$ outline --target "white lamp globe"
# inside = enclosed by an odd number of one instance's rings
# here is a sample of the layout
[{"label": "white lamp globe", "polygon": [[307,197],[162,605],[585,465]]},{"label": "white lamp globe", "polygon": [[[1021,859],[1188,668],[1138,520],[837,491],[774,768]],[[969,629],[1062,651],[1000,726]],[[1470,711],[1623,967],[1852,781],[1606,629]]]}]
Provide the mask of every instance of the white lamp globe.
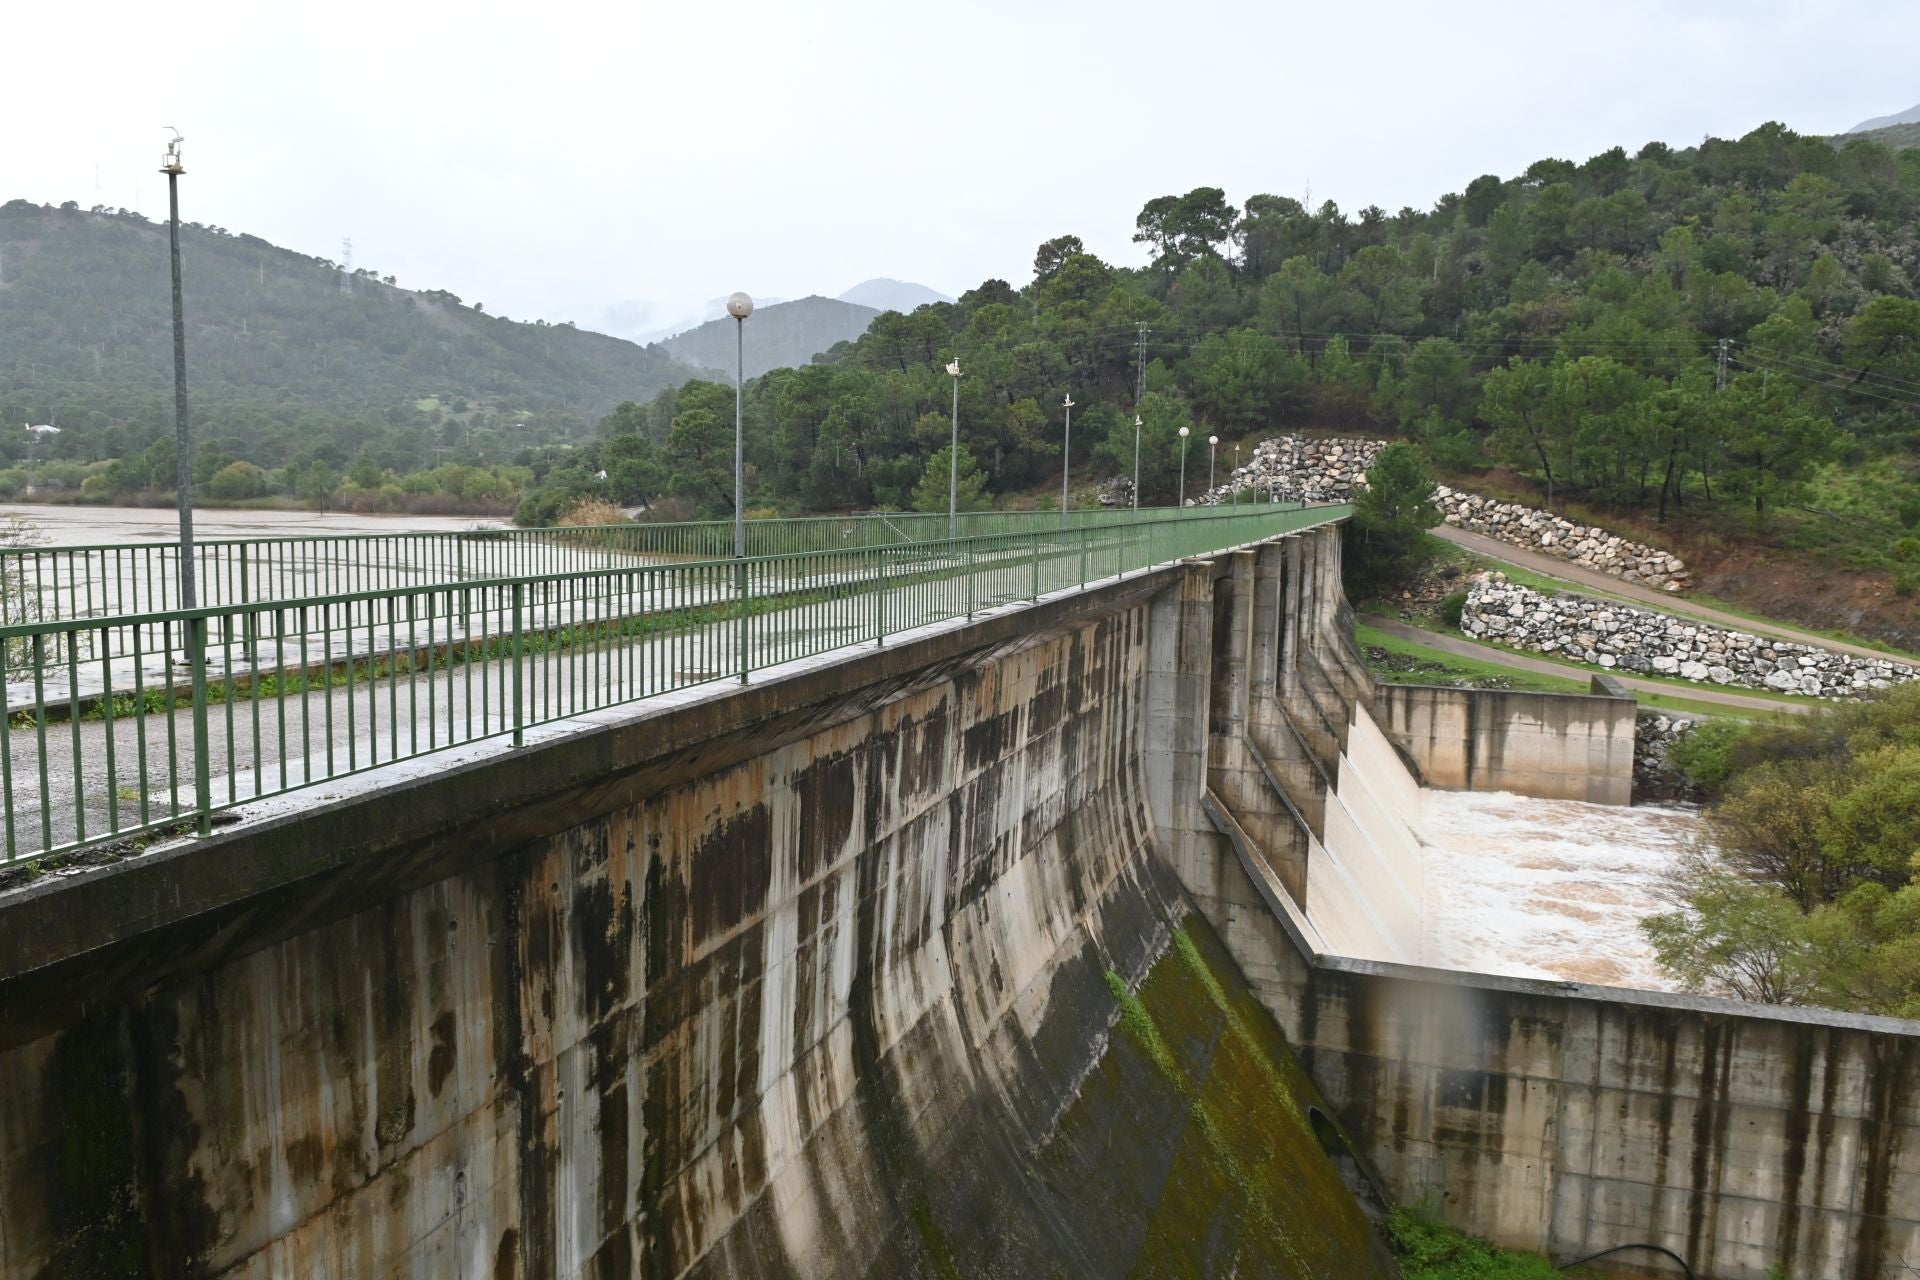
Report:
[{"label": "white lamp globe", "polygon": [[1182,438],[1186,438],[1190,433],[1189,427],[1183,426],[1178,429],[1178,435]]},{"label": "white lamp globe", "polygon": [[1207,442],[1211,445],[1217,445],[1219,441],[1217,435],[1210,435]]},{"label": "white lamp globe", "polygon": [[726,308],[731,317],[742,320],[748,317],[752,312],[754,304],[750,296],[744,292],[735,292],[727,299]]}]

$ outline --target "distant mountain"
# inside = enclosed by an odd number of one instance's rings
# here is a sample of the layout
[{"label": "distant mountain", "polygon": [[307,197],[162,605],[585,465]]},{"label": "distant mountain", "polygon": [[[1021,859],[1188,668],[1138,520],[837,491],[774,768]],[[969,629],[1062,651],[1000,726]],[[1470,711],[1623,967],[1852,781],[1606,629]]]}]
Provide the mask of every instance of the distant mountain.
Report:
[{"label": "distant mountain", "polygon": [[[549,419],[548,433],[565,430],[562,421],[590,424],[625,400],[642,401],[691,375],[666,352],[572,326],[510,321],[446,292],[406,290],[366,269],[346,274],[333,262],[290,251],[250,235],[192,224],[181,228],[190,388],[198,422],[248,439],[268,430],[309,438],[351,418],[409,432],[439,423],[428,403],[518,423]],[[0,206],[0,423],[55,421],[79,434],[171,432],[172,360],[167,229],[136,214],[14,201]],[[62,432],[63,449],[82,449],[73,432]]]},{"label": "distant mountain", "polygon": [[1870,119],[1854,126],[1845,132],[1852,134],[1868,132],[1887,128],[1894,125],[1920,124],[1920,104],[1896,114]]},{"label": "distant mountain", "polygon": [[1859,140],[1868,140],[1891,148],[1920,148],[1920,121],[1886,126],[1869,130],[1838,135],[1828,140],[1838,148]]},{"label": "distant mountain", "polygon": [[[605,331],[638,343],[657,343],[687,332],[726,314],[725,296],[707,300],[697,311],[679,311],[642,300],[624,300],[604,309],[600,324]],[[781,297],[761,297],[755,293],[756,306],[772,306],[788,301]]]},{"label": "distant mountain", "polygon": [[923,285],[886,278],[875,278],[863,282],[839,295],[839,300],[880,311],[896,311],[908,313],[923,305],[939,302],[952,303],[956,299]]},{"label": "distant mountain", "polygon": [[[744,353],[745,374],[750,378],[775,368],[802,366],[840,342],[858,338],[880,312],[875,308],[817,296],[811,296],[793,301],[757,307],[746,322]],[[662,349],[681,362],[732,375],[736,357],[735,321],[723,316],[659,344]]]}]

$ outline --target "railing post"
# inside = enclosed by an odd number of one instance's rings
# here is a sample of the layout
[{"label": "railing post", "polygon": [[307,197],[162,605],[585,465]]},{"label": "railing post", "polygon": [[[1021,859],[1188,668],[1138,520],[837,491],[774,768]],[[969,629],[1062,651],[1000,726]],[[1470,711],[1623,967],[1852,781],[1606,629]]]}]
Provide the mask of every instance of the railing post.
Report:
[{"label": "railing post", "polygon": [[190,666],[193,731],[194,735],[195,812],[198,835],[206,836],[211,834],[211,792],[209,750],[209,736],[205,658],[207,626],[205,616],[191,618],[187,624],[188,661]]},{"label": "railing post", "polygon": [[875,549],[878,568],[875,596],[875,633],[876,647],[884,647],[885,625],[885,610],[887,583],[887,548],[883,545]]},{"label": "railing post", "polygon": [[513,655],[512,673],[513,721],[513,743],[516,748],[523,745],[523,677],[525,584],[516,581],[512,586],[513,631],[512,635]]},{"label": "railing post", "polygon": [[964,552],[966,559],[966,567],[965,576],[966,580],[967,620],[971,621],[975,612],[975,571],[973,542],[970,537],[964,544]]},{"label": "railing post", "polygon": [[736,560],[736,583],[738,606],[737,639],[739,678],[741,684],[748,684],[750,665],[749,640],[749,577],[747,561],[743,558]]},{"label": "railing post", "polygon": [[1089,554],[1089,531],[1084,525],[1080,530],[1080,583],[1083,589],[1088,582]]},{"label": "railing post", "polygon": [[1040,592],[1040,534],[1036,528],[1032,533],[1033,542],[1031,564],[1031,597],[1036,603]]}]

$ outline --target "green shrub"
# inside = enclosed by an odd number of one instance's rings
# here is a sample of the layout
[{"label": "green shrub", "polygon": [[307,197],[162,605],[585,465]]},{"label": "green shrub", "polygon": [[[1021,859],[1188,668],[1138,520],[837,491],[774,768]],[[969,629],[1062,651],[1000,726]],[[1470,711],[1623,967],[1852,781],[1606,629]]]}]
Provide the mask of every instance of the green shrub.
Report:
[{"label": "green shrub", "polygon": [[1898,571],[1894,578],[1892,589],[1895,595],[1902,598],[1912,598],[1920,594],[1920,572],[1909,568]]},{"label": "green shrub", "polygon": [[1667,755],[1668,764],[1709,795],[1718,794],[1736,769],[1734,749],[1750,730],[1750,725],[1735,719],[1710,719],[1699,723],[1675,741]]},{"label": "green shrub", "polygon": [[1920,538],[1908,536],[1898,539],[1892,543],[1890,550],[1894,558],[1903,562],[1911,562],[1920,556]]},{"label": "green shrub", "polygon": [[1465,590],[1450,593],[1442,602],[1440,608],[1440,616],[1446,626],[1453,629],[1460,629],[1468,596]]},{"label": "green shrub", "polygon": [[1395,1252],[1402,1262],[1405,1280],[1561,1280],[1560,1274],[1544,1258],[1501,1250],[1485,1241],[1469,1237],[1440,1221],[1430,1210],[1402,1208],[1395,1209],[1388,1222],[1388,1232]]}]

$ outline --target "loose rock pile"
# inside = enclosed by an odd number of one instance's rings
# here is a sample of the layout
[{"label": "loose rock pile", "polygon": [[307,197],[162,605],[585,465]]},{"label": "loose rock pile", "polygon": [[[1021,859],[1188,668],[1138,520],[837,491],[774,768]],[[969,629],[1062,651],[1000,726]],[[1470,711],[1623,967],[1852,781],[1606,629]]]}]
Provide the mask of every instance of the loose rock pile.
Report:
[{"label": "loose rock pile", "polygon": [[[1598,528],[1576,524],[1550,512],[1439,486],[1433,496],[1446,524],[1474,531],[1622,579],[1676,592],[1689,585],[1689,574],[1681,558]],[[1230,482],[1209,492],[1200,501],[1211,505],[1231,501],[1235,489],[1248,490],[1287,501],[1320,502],[1350,500],[1356,488],[1365,488],[1367,469],[1386,442],[1356,437],[1312,439],[1288,435],[1260,441],[1250,462],[1232,471]]]},{"label": "loose rock pile", "polygon": [[1438,486],[1434,497],[1447,525],[1465,528],[1622,579],[1676,592],[1688,585],[1689,573],[1679,557],[1592,526],[1579,525],[1549,512]]},{"label": "loose rock pile", "polygon": [[1311,438],[1285,435],[1262,440],[1255,446],[1251,460],[1232,471],[1229,483],[1207,492],[1196,502],[1213,505],[1230,502],[1236,490],[1256,493],[1274,500],[1308,502],[1344,502],[1350,500],[1356,486],[1364,488],[1367,468],[1386,442],[1359,437]]},{"label": "loose rock pile", "polygon": [[1471,586],[1461,620],[1462,630],[1476,638],[1612,669],[1823,698],[1846,697],[1920,677],[1915,668],[1887,659],[1869,659],[1717,628],[1650,611],[1573,596],[1551,596],[1508,582],[1502,573],[1479,574]]}]

